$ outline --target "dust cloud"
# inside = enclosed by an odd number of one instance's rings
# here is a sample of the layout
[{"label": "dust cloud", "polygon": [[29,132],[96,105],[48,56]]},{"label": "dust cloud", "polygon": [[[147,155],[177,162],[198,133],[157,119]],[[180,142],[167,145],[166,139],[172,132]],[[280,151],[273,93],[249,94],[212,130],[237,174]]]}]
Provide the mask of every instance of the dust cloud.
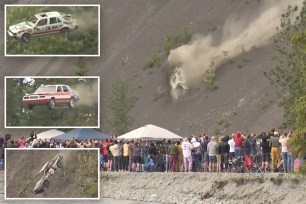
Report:
[{"label": "dust cloud", "polygon": [[263,46],[267,44],[271,43],[271,39],[276,33],[276,29],[280,24],[281,14],[285,12],[289,5],[296,6],[301,8],[303,4],[303,0],[270,0],[262,3],[262,7],[260,7],[255,15],[250,15],[232,16],[227,19],[221,29],[222,36],[217,44],[212,34],[205,36],[195,35],[190,43],[177,48],[171,51],[168,57],[168,62],[171,67],[181,66],[185,74],[187,84],[190,86],[197,86],[201,75],[210,69],[215,69],[223,63],[243,53],[251,50],[254,48]]},{"label": "dust cloud", "polygon": [[85,105],[90,106],[96,104],[98,104],[98,81],[95,81],[97,82],[90,84],[92,85],[79,84],[75,86],[71,87],[71,88],[79,94],[80,98],[80,100],[75,104],[78,105]]},{"label": "dust cloud", "polygon": [[98,31],[98,21],[99,23],[98,9],[97,7],[93,7],[93,8],[89,10],[85,10],[77,13],[73,13],[72,16],[72,17],[76,19],[78,24],[78,32],[84,33],[88,32],[93,31],[93,30]]}]

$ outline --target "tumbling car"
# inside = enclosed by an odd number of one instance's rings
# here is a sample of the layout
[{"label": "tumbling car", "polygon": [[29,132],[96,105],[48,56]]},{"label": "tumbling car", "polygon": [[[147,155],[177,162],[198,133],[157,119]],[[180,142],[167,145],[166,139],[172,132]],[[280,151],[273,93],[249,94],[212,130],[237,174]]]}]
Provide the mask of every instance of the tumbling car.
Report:
[{"label": "tumbling car", "polygon": [[38,174],[38,175],[43,172],[44,175],[42,177],[36,184],[34,188],[34,193],[37,194],[44,191],[44,189],[49,187],[50,179],[55,172],[56,172],[57,168],[62,168],[63,166],[62,162],[63,156],[59,155],[56,155],[52,160],[47,162],[41,169]]},{"label": "tumbling car", "polygon": [[71,31],[76,30],[78,27],[77,20],[72,18],[71,14],[66,14],[54,11],[55,12],[48,12],[37,14],[33,16],[24,22],[13,25],[9,27],[8,32],[9,36],[19,39],[23,42],[29,42],[31,37],[45,35],[49,34],[62,33],[67,37]]},{"label": "tumbling car", "polygon": [[170,93],[173,99],[176,100],[181,96],[185,94],[188,89],[189,88],[185,78],[184,72],[182,68],[180,67],[176,67],[172,73],[170,77],[170,83],[171,89]]},{"label": "tumbling car", "polygon": [[30,94],[26,94],[23,98],[22,103],[26,105],[31,109],[32,109],[34,105],[48,105],[49,109],[54,109],[56,104],[57,105],[68,105],[70,109],[71,108],[74,108],[76,102],[80,99],[78,93],[74,91],[67,85],[41,85],[34,93]]}]

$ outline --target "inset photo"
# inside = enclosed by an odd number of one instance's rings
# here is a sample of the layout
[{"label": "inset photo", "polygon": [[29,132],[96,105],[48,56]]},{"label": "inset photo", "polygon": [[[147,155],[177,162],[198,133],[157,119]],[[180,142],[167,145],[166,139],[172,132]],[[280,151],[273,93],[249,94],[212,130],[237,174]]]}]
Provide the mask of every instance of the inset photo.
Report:
[{"label": "inset photo", "polygon": [[71,77],[63,76],[59,77],[51,76],[41,76],[37,77],[25,76],[10,76],[5,78],[5,128],[75,128],[79,127],[96,128],[100,128],[100,107],[99,92],[100,82],[99,77]]},{"label": "inset photo", "polygon": [[5,5],[5,24],[4,28],[5,44],[5,56],[89,56],[100,56],[100,5],[29,5],[21,5],[15,4],[13,5]]},{"label": "inset photo", "polygon": [[54,148],[42,149],[33,149],[7,148],[5,151],[6,158],[5,163],[5,199],[74,199],[100,199],[100,192],[99,159],[99,149],[95,148],[79,149],[75,148],[69,149],[58,149]]}]

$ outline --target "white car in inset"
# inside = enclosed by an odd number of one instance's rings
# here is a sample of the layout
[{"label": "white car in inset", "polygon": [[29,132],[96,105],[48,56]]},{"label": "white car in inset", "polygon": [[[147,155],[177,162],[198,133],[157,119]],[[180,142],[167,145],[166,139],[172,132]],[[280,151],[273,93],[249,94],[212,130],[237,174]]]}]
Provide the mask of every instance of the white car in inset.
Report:
[{"label": "white car in inset", "polygon": [[8,30],[8,35],[15,38],[20,39],[24,42],[29,42],[31,37],[45,35],[50,34],[61,33],[65,35],[66,38],[72,30],[76,30],[78,27],[77,20],[72,18],[71,14],[66,14],[54,11],[55,12],[50,12],[40,13],[33,16],[24,22],[23,22],[10,26]]}]

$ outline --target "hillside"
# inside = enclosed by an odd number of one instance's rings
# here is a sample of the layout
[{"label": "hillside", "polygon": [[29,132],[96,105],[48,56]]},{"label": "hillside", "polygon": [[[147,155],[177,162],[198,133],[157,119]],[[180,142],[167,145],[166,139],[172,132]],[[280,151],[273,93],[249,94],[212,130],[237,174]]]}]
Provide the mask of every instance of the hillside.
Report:
[{"label": "hillside", "polygon": [[[220,30],[228,18],[256,18],[265,1],[252,1],[222,0],[218,1],[202,0],[193,0],[188,4],[183,0],[121,0],[111,1],[104,0],[100,1],[86,1],[90,3],[101,3],[101,57],[91,58],[87,63],[89,70],[88,75],[101,76],[101,129],[105,132],[112,132],[107,122],[109,111],[106,104],[107,98],[111,91],[112,83],[122,77],[129,80],[132,95],[138,98],[131,114],[136,120],[133,127],[138,127],[149,123],[164,127],[183,136],[202,133],[203,130],[212,134],[222,131],[229,133],[237,130],[255,132],[270,130],[273,126],[278,128],[282,121],[282,109],[277,106],[277,100],[274,87],[268,82],[263,73],[273,67],[273,51],[272,42],[237,56],[230,61],[222,63],[217,69],[215,84],[220,88],[212,91],[203,87],[191,88],[187,94],[176,101],[172,100],[170,95],[167,74],[170,68],[163,52],[163,37],[167,34],[179,33],[183,26],[192,34],[199,34],[204,35],[212,33],[216,41],[222,37]],[[73,75],[77,58],[52,58],[48,57],[32,58],[25,58],[3,57],[3,50],[1,50],[0,56],[1,77],[9,75]],[[161,53],[161,67],[144,70],[144,63],[152,53],[155,48]],[[27,134],[28,130],[1,130],[1,132],[10,132],[16,137],[22,134]],[[0,119],[0,129],[3,129],[4,119],[2,113]],[[37,1],[25,0],[24,4]],[[84,3],[80,0],[77,0],[72,3]],[[67,1],[59,0],[58,3],[67,3]],[[53,3],[53,1],[44,0],[45,3]],[[0,94],[4,95],[2,84]],[[1,111],[4,105],[0,100]],[[0,15],[3,15],[3,9],[1,9]]]},{"label": "hillside", "polygon": [[[25,151],[11,150],[7,152],[6,181],[6,196],[9,198],[78,198],[82,197],[93,198],[98,198],[98,186],[97,151],[77,150],[79,151],[67,150],[51,150]],[[48,160],[49,161],[58,154],[63,155],[63,168],[58,168],[50,180],[49,187],[45,189],[42,193],[34,194],[33,190],[37,181],[42,177],[42,174],[36,175]]]}]

